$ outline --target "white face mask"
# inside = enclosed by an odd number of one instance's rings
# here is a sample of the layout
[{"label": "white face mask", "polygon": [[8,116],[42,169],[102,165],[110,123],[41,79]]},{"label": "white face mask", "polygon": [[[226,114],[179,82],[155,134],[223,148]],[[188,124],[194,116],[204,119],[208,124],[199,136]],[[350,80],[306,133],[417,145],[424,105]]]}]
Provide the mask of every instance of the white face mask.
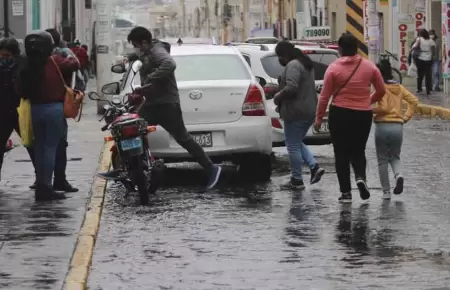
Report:
[{"label": "white face mask", "polygon": [[141,56],[143,54],[140,48],[134,48],[135,53],[136,55]]}]

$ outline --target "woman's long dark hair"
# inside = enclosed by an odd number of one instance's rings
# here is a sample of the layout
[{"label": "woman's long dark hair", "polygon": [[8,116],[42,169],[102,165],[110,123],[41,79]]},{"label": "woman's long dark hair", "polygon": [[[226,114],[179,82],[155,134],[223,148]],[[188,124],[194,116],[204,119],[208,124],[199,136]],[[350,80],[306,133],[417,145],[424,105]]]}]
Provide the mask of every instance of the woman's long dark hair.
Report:
[{"label": "woman's long dark hair", "polygon": [[45,66],[47,63],[48,59],[51,55],[52,49],[52,42],[44,37],[38,38],[34,39],[30,39],[28,44],[25,38],[26,61],[23,69],[20,74],[20,82],[21,86],[20,90],[24,95],[23,97],[30,99],[40,98],[39,94],[40,94],[45,74]]},{"label": "woman's long dark hair", "polygon": [[303,53],[300,49],[296,48],[293,44],[288,41],[282,41],[277,44],[275,51],[276,55],[288,59],[296,59],[304,66],[307,71],[311,71],[314,67],[313,62],[310,57],[304,54]]}]

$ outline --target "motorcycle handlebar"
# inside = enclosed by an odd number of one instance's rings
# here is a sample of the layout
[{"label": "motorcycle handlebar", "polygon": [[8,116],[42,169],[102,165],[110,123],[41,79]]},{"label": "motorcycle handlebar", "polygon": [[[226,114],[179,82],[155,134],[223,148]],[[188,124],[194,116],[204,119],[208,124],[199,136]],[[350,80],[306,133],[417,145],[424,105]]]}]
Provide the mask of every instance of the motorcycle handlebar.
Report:
[{"label": "motorcycle handlebar", "polygon": [[109,126],[109,124],[105,124],[107,125],[104,125],[101,129],[102,132],[107,130]]}]

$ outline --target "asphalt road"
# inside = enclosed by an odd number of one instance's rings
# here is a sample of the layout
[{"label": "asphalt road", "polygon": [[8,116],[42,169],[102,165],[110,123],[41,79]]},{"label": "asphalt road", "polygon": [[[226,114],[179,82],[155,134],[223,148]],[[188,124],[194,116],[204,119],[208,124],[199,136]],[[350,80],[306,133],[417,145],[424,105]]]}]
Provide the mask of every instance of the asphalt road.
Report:
[{"label": "asphalt road", "polygon": [[403,159],[406,187],[403,196],[394,196],[391,202],[382,201],[375,155],[373,136],[369,141],[367,150],[369,186],[372,190],[372,198],[365,203],[355,197],[352,205],[340,205],[337,200],[339,194],[331,146],[312,147],[320,162],[328,170],[320,184],[309,186],[302,192],[284,191],[282,186],[289,178],[287,158],[284,149],[277,150],[277,164],[271,183],[247,184],[238,181],[232,168],[228,168],[218,189],[208,194],[200,193],[204,182],[201,171],[184,167],[169,170],[167,186],[153,199],[153,206],[139,207],[137,196],[123,197],[123,189],[112,184],[108,192],[89,281],[89,289],[278,289],[282,290],[297,289],[450,289],[450,225],[449,196],[450,136],[448,122],[435,120],[414,120],[405,126]]}]

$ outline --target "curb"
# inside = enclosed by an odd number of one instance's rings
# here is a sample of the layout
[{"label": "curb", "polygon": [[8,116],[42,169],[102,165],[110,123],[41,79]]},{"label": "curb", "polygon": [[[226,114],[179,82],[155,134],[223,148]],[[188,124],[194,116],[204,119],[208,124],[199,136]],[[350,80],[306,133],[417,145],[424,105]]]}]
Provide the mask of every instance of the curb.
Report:
[{"label": "curb", "polygon": [[416,108],[415,114],[418,115],[423,116],[427,116],[433,118],[437,117],[438,118],[444,120],[450,120],[450,109],[438,106],[427,105],[425,104],[419,104]]},{"label": "curb", "polygon": [[[78,234],[77,242],[69,266],[69,270],[67,275],[64,280],[63,289],[68,290],[86,290],[88,277],[93,255],[94,248],[100,225],[100,222],[106,189],[107,181],[95,176],[90,191],[90,198],[87,205],[87,208],[81,228]],[[111,163],[111,158],[110,149],[112,145],[112,142],[105,142],[100,153],[99,164],[96,172],[103,172],[109,170]]]}]

